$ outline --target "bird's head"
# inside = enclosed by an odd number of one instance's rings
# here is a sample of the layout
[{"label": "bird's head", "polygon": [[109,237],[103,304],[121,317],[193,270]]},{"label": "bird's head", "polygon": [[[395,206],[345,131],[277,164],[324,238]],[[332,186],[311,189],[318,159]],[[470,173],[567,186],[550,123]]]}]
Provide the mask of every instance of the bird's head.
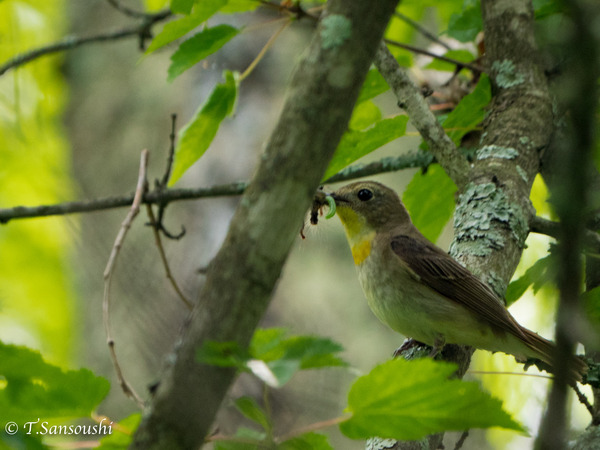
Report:
[{"label": "bird's head", "polygon": [[[410,225],[411,221],[408,213],[398,196],[394,191],[380,183],[372,181],[361,181],[344,186],[329,195],[334,199],[337,213],[345,229],[348,240],[353,250],[353,254],[372,240],[376,233],[393,229],[404,224]],[[358,259],[355,254],[355,261]]]}]

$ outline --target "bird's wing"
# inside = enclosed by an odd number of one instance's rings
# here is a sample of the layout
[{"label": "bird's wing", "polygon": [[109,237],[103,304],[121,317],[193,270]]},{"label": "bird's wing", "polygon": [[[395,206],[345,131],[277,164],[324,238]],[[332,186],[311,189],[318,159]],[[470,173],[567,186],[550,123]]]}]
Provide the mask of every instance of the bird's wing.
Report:
[{"label": "bird's wing", "polygon": [[508,312],[496,294],[485,284],[451,257],[430,243],[421,241],[406,235],[397,235],[392,239],[391,246],[394,253],[420,278],[421,282],[451,300],[459,304],[488,322],[500,331],[507,331],[512,334],[520,336],[523,334],[520,327]]}]

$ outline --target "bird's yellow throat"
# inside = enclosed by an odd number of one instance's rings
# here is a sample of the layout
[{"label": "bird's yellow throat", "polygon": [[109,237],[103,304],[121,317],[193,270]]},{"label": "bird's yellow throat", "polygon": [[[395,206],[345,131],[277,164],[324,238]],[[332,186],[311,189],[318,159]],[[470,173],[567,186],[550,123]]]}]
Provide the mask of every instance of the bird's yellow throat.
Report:
[{"label": "bird's yellow throat", "polygon": [[372,245],[371,244],[376,234],[375,230],[368,225],[362,216],[360,216],[350,208],[346,207],[337,207],[337,213],[345,229],[347,238],[350,245],[355,265],[360,265],[367,259],[371,252]]}]

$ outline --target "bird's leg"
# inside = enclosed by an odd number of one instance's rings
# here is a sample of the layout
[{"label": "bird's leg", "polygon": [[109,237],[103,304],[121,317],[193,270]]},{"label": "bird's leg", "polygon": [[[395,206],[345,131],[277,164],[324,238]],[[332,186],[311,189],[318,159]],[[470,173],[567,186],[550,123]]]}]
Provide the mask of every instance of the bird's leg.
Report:
[{"label": "bird's leg", "polygon": [[430,358],[435,359],[435,358],[442,350],[445,345],[445,340],[443,336],[439,335],[434,339],[434,344],[429,355]]},{"label": "bird's leg", "polygon": [[[413,359],[415,356],[420,357],[422,356],[412,355],[410,353],[416,352],[421,353],[429,347],[428,345],[421,342],[417,341],[412,338],[407,338],[398,349],[395,350],[393,354],[393,359],[401,356],[407,359]],[[422,348],[425,347],[425,349]]]}]

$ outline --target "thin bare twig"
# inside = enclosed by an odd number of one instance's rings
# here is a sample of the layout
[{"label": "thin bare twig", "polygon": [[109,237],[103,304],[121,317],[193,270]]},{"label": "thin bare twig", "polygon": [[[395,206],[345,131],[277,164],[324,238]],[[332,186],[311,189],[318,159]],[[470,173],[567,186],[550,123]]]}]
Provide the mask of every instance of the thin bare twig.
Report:
[{"label": "thin bare twig", "polygon": [[403,21],[418,31],[418,32],[431,41],[436,43],[444,47],[448,50],[451,50],[451,48],[448,44],[444,42],[420,24],[409,17],[397,11],[394,14],[397,18]]},{"label": "thin bare twig", "polygon": [[149,29],[155,24],[165,19],[171,15],[171,11],[166,11],[146,16],[140,24],[124,28],[118,31],[103,33],[94,36],[82,37],[67,37],[60,41],[17,55],[0,66],[0,77],[9,70],[21,66],[43,56],[73,49],[86,44],[100,42],[112,41],[134,36],[139,36],[141,45],[145,39],[150,37]]},{"label": "thin bare twig", "polygon": [[253,70],[258,64],[262,59],[268,50],[274,43],[282,32],[292,23],[291,20],[286,22],[272,35],[264,46],[255,58],[250,64],[244,72],[240,75],[239,80],[241,82],[248,76],[252,73]]},{"label": "thin bare twig", "polygon": [[160,256],[168,279],[179,297],[186,306],[190,311],[194,308],[191,302],[182,292],[173,276],[161,241],[160,234],[157,227],[157,223],[151,205],[147,204],[146,206],[147,212],[150,222],[151,227],[155,238],[156,245],[159,251]]},{"label": "thin bare twig", "polygon": [[115,347],[115,343],[111,333],[110,324],[110,289],[113,271],[115,266],[116,260],[122,247],[125,237],[134,219],[138,215],[143,196],[144,191],[147,187],[146,175],[147,171],[148,152],[145,148],[141,153],[139,173],[137,185],[132,205],[126,217],[122,223],[114,244],[105,270],[103,275],[104,279],[103,314],[103,322],[110,354],[116,373],[118,381],[125,395],[131,399],[142,409],[144,405],[143,401],[124,377],[116,355]]},{"label": "thin bare twig", "polygon": [[[0,209],[0,225],[14,219],[20,219],[91,212],[130,206],[133,201],[134,194],[119,196],[109,197],[86,201],[67,202],[53,205],[27,206],[18,206],[4,209]],[[419,151],[393,158],[385,158],[379,161],[366,165],[355,165],[347,168],[327,179],[324,183],[331,183],[345,181],[367,176],[410,168],[421,167],[426,167],[433,162],[433,156],[428,152]],[[240,181],[229,184],[218,185],[203,188],[154,190],[143,195],[142,204],[153,204],[170,203],[175,201],[241,195],[247,187],[247,182]]]},{"label": "thin bare twig", "polygon": [[471,63],[462,62],[452,58],[442,55],[438,55],[434,53],[427,50],[423,49],[407,44],[402,43],[394,40],[386,39],[382,39],[385,43],[410,51],[414,53],[425,55],[443,61],[456,65],[458,67],[468,68],[468,69],[477,74],[485,72],[484,68],[478,65]]},{"label": "thin bare twig", "polygon": [[[165,172],[161,181],[156,180],[155,185],[156,191],[161,192],[166,190],[171,173],[174,157],[176,145],[176,123],[177,115],[172,113],[171,132],[169,136],[170,140],[170,144]],[[165,228],[163,221],[164,215],[168,202],[159,202],[158,214],[158,218],[153,226],[158,231],[163,233],[168,239],[179,240],[185,235],[186,231],[185,227],[182,224],[181,231],[176,235],[173,234]]]}]

